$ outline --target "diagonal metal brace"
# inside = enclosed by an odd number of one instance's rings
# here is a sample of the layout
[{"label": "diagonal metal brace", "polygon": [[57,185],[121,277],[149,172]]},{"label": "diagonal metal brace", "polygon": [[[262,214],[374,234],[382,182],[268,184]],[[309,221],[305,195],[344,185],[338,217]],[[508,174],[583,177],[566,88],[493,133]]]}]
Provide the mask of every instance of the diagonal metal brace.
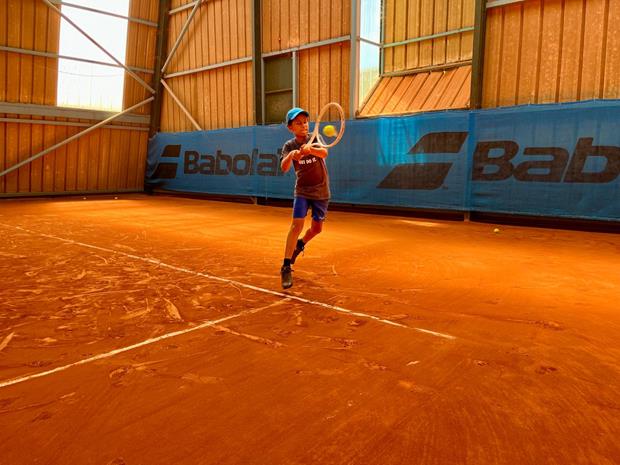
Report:
[{"label": "diagonal metal brace", "polygon": [[53,4],[48,0],[41,0],[46,4],[55,11],[64,19],[81,33],[109,57],[117,64],[126,70],[125,71],[153,94],[157,92],[123,63],[117,59],[82,29]]},{"label": "diagonal metal brace", "polygon": [[119,113],[117,113],[102,121],[46,149],[20,162],[1,172],[0,173],[0,178],[24,166],[41,157],[74,140],[79,138],[96,129],[107,124],[113,120],[142,106],[154,100],[154,97],[150,97]]}]

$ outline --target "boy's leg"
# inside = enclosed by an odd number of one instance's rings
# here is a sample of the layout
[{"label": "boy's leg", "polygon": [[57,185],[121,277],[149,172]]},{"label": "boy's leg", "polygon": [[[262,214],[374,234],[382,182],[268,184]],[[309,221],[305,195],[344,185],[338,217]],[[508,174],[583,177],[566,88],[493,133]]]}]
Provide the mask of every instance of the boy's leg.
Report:
[{"label": "boy's leg", "polygon": [[314,219],[312,219],[311,225],[309,229],[304,233],[303,239],[304,245],[306,244],[313,238],[320,233],[321,233],[323,225],[323,221],[318,221]]},{"label": "boy's leg", "polygon": [[285,258],[291,258],[297,242],[297,240],[303,229],[305,218],[293,218],[287,237],[285,249]]},{"label": "boy's leg", "polygon": [[309,202],[312,208],[312,220],[310,228],[305,233],[302,239],[298,240],[292,256],[292,263],[294,263],[298,255],[304,250],[305,246],[308,242],[322,231],[323,223],[326,218],[328,205],[328,200],[313,200]]},{"label": "boy's leg", "polygon": [[293,205],[293,219],[287,237],[284,256],[284,262],[281,268],[281,275],[282,287],[285,289],[290,288],[293,284],[291,265],[294,261],[293,257],[298,237],[302,232],[309,205],[306,198],[300,197],[295,197]]}]

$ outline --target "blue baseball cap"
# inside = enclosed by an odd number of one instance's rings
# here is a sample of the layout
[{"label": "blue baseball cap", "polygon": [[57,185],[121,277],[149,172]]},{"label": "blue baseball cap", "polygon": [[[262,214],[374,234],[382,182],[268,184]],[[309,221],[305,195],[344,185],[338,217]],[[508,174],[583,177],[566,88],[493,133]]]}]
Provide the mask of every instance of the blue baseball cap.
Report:
[{"label": "blue baseball cap", "polygon": [[309,117],[310,116],[308,112],[307,111],[302,109],[303,108],[294,107],[287,112],[286,121],[287,125],[291,125],[290,124],[298,115],[303,114]]}]

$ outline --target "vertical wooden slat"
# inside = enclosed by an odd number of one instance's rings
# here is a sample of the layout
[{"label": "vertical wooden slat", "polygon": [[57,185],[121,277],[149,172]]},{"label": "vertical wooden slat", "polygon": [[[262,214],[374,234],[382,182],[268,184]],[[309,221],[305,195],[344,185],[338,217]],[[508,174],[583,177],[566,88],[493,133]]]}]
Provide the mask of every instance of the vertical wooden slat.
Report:
[{"label": "vertical wooden slat", "polygon": [[[462,0],[449,0],[448,9],[448,15],[447,30],[454,30],[462,28]],[[460,51],[462,34],[451,36],[447,37],[446,52],[446,62],[450,63],[455,62],[460,60]]]},{"label": "vertical wooden slat", "polygon": [[[53,154],[49,154],[32,162],[31,163],[31,169],[30,192],[43,192],[43,179],[44,163],[48,163]],[[40,124],[31,124],[31,144],[29,154],[29,156],[36,154],[43,150],[43,134],[44,126]]]},{"label": "vertical wooden slat", "polygon": [[[407,20],[407,2],[404,0],[398,0],[395,5],[394,16],[395,14],[394,23],[394,41],[398,42],[406,40]],[[405,52],[406,46],[399,46],[394,48],[393,55],[393,70],[397,71],[405,69]]]},{"label": "vertical wooden slat", "polygon": [[231,107],[229,110],[231,114],[231,127],[239,127],[241,124],[241,120],[239,112],[239,68],[243,65],[234,65],[230,67],[230,75],[231,97]]},{"label": "vertical wooden slat", "polygon": [[[447,0],[435,0],[434,3],[435,8],[434,15],[434,21],[433,34],[445,32],[447,27]],[[432,61],[433,65],[437,65],[445,63],[446,59],[446,38],[444,37],[433,40],[433,57]]]},{"label": "vertical wooden slat", "polygon": [[603,40],[603,26],[605,23],[605,0],[587,0],[585,10],[585,19],[586,25],[584,37],[583,60],[582,67],[580,100],[586,100],[599,97],[605,44]]},{"label": "vertical wooden slat", "polygon": [[319,40],[324,40],[328,39],[331,35],[331,0],[319,0],[319,15],[317,15],[316,20],[318,24],[319,32]]},{"label": "vertical wooden slat", "polygon": [[[31,124],[19,123],[18,134],[19,139],[18,144],[18,161],[23,161],[31,156]],[[18,169],[18,192],[30,192],[30,182],[32,165],[28,164]]]},{"label": "vertical wooden slat", "polygon": [[287,34],[288,38],[288,42],[285,48],[297,46],[300,44],[300,30],[299,7],[299,0],[284,0],[287,9],[288,21],[288,29]]},{"label": "vertical wooden slat", "polygon": [[128,179],[129,165],[131,141],[131,132],[128,130],[118,130],[121,141],[119,148],[119,164],[118,177],[119,181],[118,187],[122,189],[128,189]]},{"label": "vertical wooden slat", "polygon": [[484,77],[482,103],[483,107],[495,107],[497,104],[497,95],[500,79],[501,42],[502,34],[503,11],[500,9],[487,10],[485,45],[485,54],[483,75]]},{"label": "vertical wooden slat", "polygon": [[560,102],[577,100],[579,92],[579,77],[582,60],[582,49],[584,32],[582,26],[583,22],[582,19],[584,14],[582,1],[570,1],[565,3],[562,40],[561,59],[559,78],[559,90],[558,99]]},{"label": "vertical wooden slat", "polygon": [[308,5],[307,20],[309,24],[308,27],[309,30],[308,35],[308,42],[315,42],[319,40],[320,34],[320,20],[316,16],[319,10],[320,6],[320,0],[308,0]]},{"label": "vertical wooden slat", "polygon": [[271,0],[264,0],[262,3],[262,8],[261,12],[262,18],[262,28],[261,32],[262,38],[262,52],[269,52],[272,50],[271,43],[271,7],[272,9]]},{"label": "vertical wooden slat", "polygon": [[311,23],[308,19],[309,17],[309,7],[310,9],[309,1],[300,0],[299,5],[299,28],[300,26],[299,34],[299,38],[300,44],[308,43],[309,42]]},{"label": "vertical wooden slat", "polygon": [[122,131],[128,133],[129,143],[126,147],[125,152],[125,163],[127,167],[126,174],[125,183],[126,189],[134,189],[136,186],[136,182],[137,164],[136,160],[138,156],[139,144],[139,137],[137,131],[127,130]]},{"label": "vertical wooden slat", "polygon": [[[402,2],[406,0],[386,0],[384,8],[385,15],[384,26],[384,43],[389,44],[395,42],[395,14],[396,2]],[[390,72],[394,70],[394,48],[392,47],[384,49],[384,72]]]},{"label": "vertical wooden slat", "polygon": [[271,0],[271,15],[270,19],[271,23],[270,33],[271,31],[270,40],[270,50],[274,51],[281,49],[280,44],[280,0]]},{"label": "vertical wooden slat", "polygon": [[108,188],[113,190],[118,189],[120,184],[119,181],[120,147],[121,139],[119,133],[123,131],[117,130],[110,130],[110,140],[108,176]]},{"label": "vertical wooden slat", "polygon": [[607,35],[606,55],[605,66],[605,71],[603,87],[604,90],[603,95],[604,98],[620,98],[620,2],[616,1],[610,1],[609,6],[608,21],[609,29]]},{"label": "vertical wooden slat", "polygon": [[222,25],[222,39],[223,57],[223,61],[230,61],[231,57],[231,38],[234,37],[231,33],[230,15],[229,13],[231,0],[227,0],[222,2],[222,15],[221,19]]},{"label": "vertical wooden slat", "polygon": [[[58,62],[58,58],[46,58],[46,67],[45,72],[46,76],[45,81],[45,104],[50,105],[55,105],[57,102]],[[47,16],[48,20],[47,29],[47,44],[46,51],[54,53],[59,53],[60,31],[60,17],[59,15],[48,10]]]},{"label": "vertical wooden slat", "polygon": [[[6,149],[5,166],[8,168],[13,166],[19,161],[18,154],[19,132],[19,125],[16,123],[7,123],[6,128]],[[14,171],[4,176],[6,182],[5,187],[7,193],[14,193],[18,191],[18,171]]]},{"label": "vertical wooden slat", "polygon": [[500,60],[501,76],[498,95],[498,104],[501,106],[508,106],[516,104],[517,89],[519,78],[519,66],[521,47],[521,38],[520,33],[522,29],[522,5],[516,4],[505,7],[503,12],[504,16],[503,21],[504,21],[501,39],[503,44],[502,49],[502,55]]},{"label": "vertical wooden slat", "polygon": [[[35,26],[34,49],[38,51],[46,51],[47,38],[48,14],[49,7],[39,0],[35,4]],[[37,104],[45,104],[46,60],[44,57],[34,57],[33,95],[31,102]],[[1,64],[0,69],[2,69]]]},{"label": "vertical wooden slat", "polygon": [[[434,7],[433,3],[424,1],[421,5],[421,12],[420,16],[421,20],[420,31],[420,36],[427,36],[433,34],[434,24]],[[433,53],[433,45],[432,41],[424,41],[420,43],[420,53],[419,66],[423,67],[432,65]]]},{"label": "vertical wooden slat", "polygon": [[558,83],[558,65],[560,49],[561,25],[563,0],[546,0],[543,5],[543,10],[541,60],[541,64],[538,91],[538,103],[548,103],[555,102]]},{"label": "vertical wooden slat", "polygon": [[[407,34],[407,38],[415,38],[420,36],[420,14],[421,0],[409,0],[408,7]],[[417,67],[419,62],[419,43],[411,43],[406,46],[406,69],[413,69]]]},{"label": "vertical wooden slat", "polygon": [[[7,81],[7,52],[0,52],[0,101],[6,101]],[[7,28],[8,14],[7,10],[9,2],[3,1],[0,4],[0,44],[8,44],[7,35]],[[3,163],[3,148],[0,148],[0,163]],[[4,180],[0,181],[0,186],[4,186]],[[1,144],[5,143],[4,139],[0,139]],[[1,187],[0,192],[5,191]]]},{"label": "vertical wooden slat", "polygon": [[[461,14],[462,12],[462,22],[461,27],[474,27],[474,22],[475,0],[463,0]],[[467,32],[462,34],[461,35],[461,60],[468,60],[472,59],[473,53],[473,40],[474,32]]]},{"label": "vertical wooden slat", "polygon": [[78,150],[77,171],[77,189],[84,192],[88,187],[88,157],[90,149],[90,145],[89,134],[77,139]]},{"label": "vertical wooden slat", "polygon": [[99,164],[101,156],[100,145],[100,136],[101,130],[98,129],[83,137],[88,138],[88,142],[86,155],[87,159],[87,189],[90,191],[97,190],[98,186],[98,176]]},{"label": "vertical wooden slat", "polygon": [[517,104],[527,104],[536,102],[536,93],[538,74],[538,68],[540,48],[540,33],[542,21],[541,10],[541,0],[534,1],[523,4],[523,24],[520,67],[520,78],[518,83],[517,100]]},{"label": "vertical wooden slat", "polygon": [[[20,47],[26,50],[32,50],[34,46],[34,5],[33,0],[27,0],[22,2],[21,27],[21,34]],[[33,56],[27,55],[21,55],[20,94],[20,103],[32,103],[33,72]]]},{"label": "vertical wooden slat", "polygon": [[[8,167],[5,160],[6,156],[6,151],[8,142],[6,138],[6,123],[0,121],[0,171],[2,171]],[[6,176],[0,177],[0,193],[5,193],[6,189],[5,180]],[[0,7],[0,13],[2,13],[2,9]]]},{"label": "vertical wooden slat", "polygon": [[[8,53],[7,60],[7,102],[20,102],[20,80],[21,56],[15,53]],[[7,45],[10,47],[21,48],[21,21],[8,21],[8,30]],[[21,2],[14,0],[8,0],[8,11],[12,12],[12,17],[21,18]]]},{"label": "vertical wooden slat", "polygon": [[[67,170],[67,150],[68,146],[64,145],[56,150],[54,153],[54,161],[53,186],[51,190],[54,192],[63,192],[66,190]],[[68,136],[68,126],[49,126],[49,141],[46,136],[46,145],[50,145],[57,141],[65,140]]]},{"label": "vertical wooden slat", "polygon": [[98,170],[98,179],[97,183],[98,189],[103,190],[109,189],[109,177],[110,155],[110,143],[111,129],[103,127],[99,130],[101,134],[100,137],[100,154]]},{"label": "vertical wooden slat", "polygon": [[[66,187],[67,191],[74,191],[78,189],[78,184],[77,180],[78,176],[79,146],[79,139],[66,145],[67,154],[66,155]],[[73,126],[68,126],[66,129],[66,138],[70,137],[78,132],[78,128]],[[68,119],[68,121],[73,122],[78,120],[72,119]]]}]

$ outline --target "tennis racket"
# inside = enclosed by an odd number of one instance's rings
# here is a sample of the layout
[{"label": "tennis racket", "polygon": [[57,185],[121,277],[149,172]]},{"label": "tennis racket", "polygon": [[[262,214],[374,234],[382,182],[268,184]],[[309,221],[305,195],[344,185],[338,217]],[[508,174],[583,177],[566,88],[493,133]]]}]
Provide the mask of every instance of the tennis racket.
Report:
[{"label": "tennis racket", "polygon": [[[322,108],[317,118],[310,138],[306,145],[317,148],[329,148],[335,146],[343,137],[345,129],[345,116],[343,108],[339,104],[331,101]],[[329,117],[332,110],[338,115],[339,120],[328,122],[322,120]]]}]

